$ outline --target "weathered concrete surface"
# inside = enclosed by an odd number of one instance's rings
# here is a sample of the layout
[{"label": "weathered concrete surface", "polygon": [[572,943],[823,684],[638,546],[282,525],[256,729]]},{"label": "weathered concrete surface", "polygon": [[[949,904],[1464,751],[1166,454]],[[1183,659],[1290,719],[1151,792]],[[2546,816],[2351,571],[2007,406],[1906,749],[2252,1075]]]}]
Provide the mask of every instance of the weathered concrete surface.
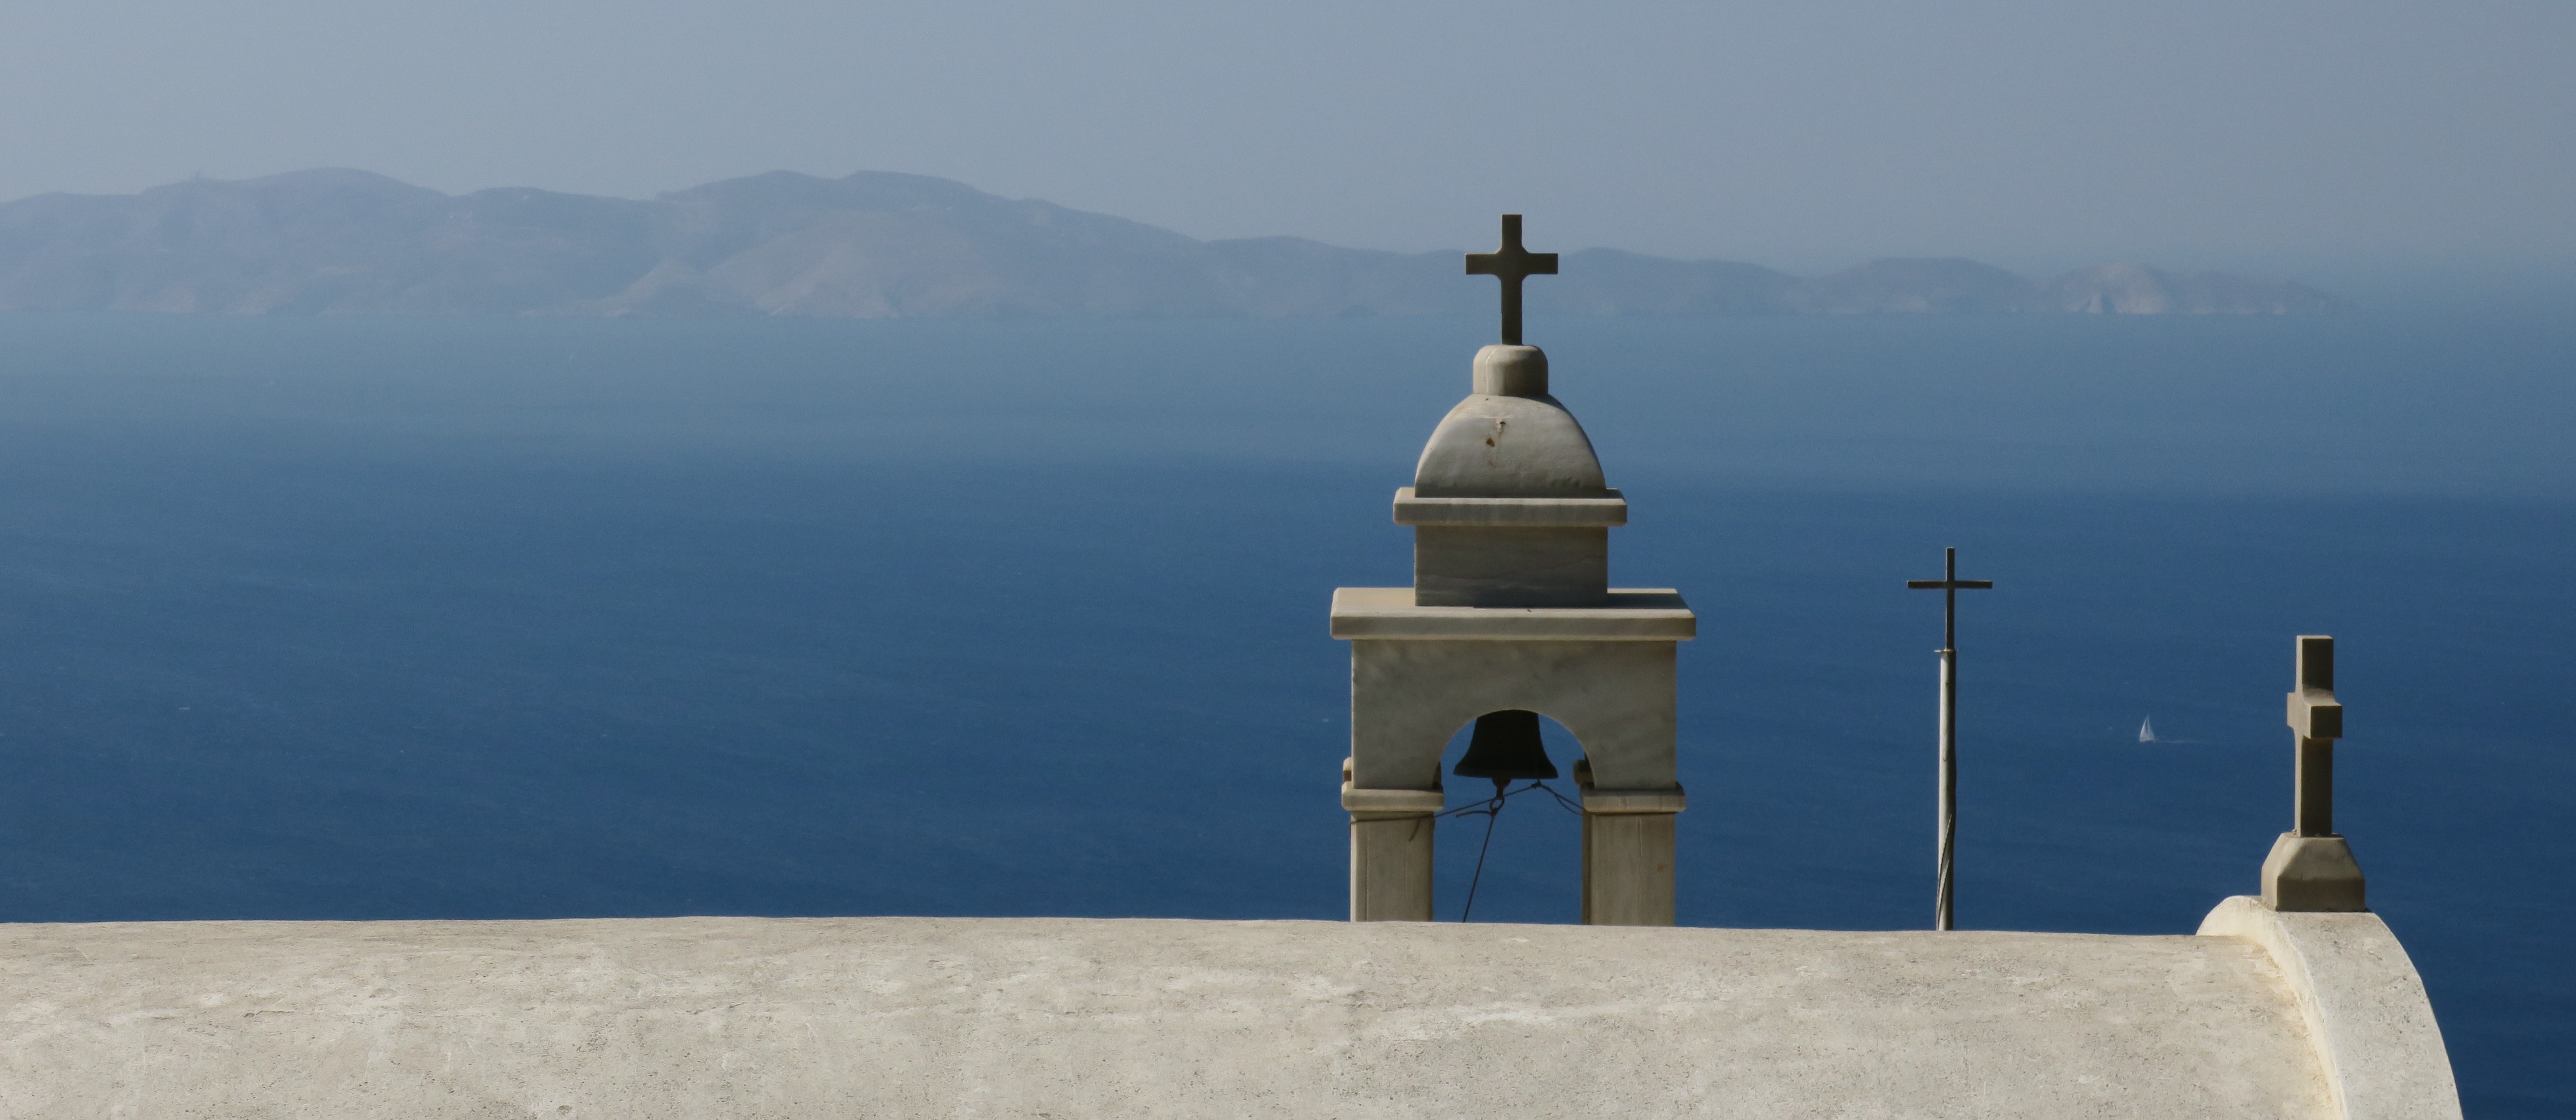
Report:
[{"label": "weathered concrete surface", "polygon": [[472,923],[177,923],[1,926],[0,1115],[37,1116],[419,1117],[1260,1116],[1405,1117],[2323,1117],[2332,1108],[2291,995],[2262,949],[2236,938],[1762,931],[1542,926],[1145,921],[702,918]]},{"label": "weathered concrete surface", "polygon": [[2240,938],[2264,948],[2274,961],[2303,1016],[2333,1099],[2345,1120],[2458,1120],[2463,1115],[2447,1050],[2421,980],[2408,955],[2378,915],[2362,912],[2277,912],[2256,897],[2240,896],[2226,899],[2206,917],[2199,931],[2204,936]]},{"label": "weathered concrete surface", "polygon": [[1508,526],[1562,527],[1567,526],[1612,527],[1625,525],[1629,511],[1623,494],[1615,489],[1606,490],[1606,498],[1547,498],[1423,497],[1411,486],[1396,489],[1391,513],[1397,525]]},{"label": "weathered concrete surface", "polygon": [[1608,605],[1608,530],[1604,527],[1467,526],[1416,524],[1415,529],[1413,601],[1422,607],[1513,608],[1596,608]]},{"label": "weathered concrete surface", "polygon": [[1667,588],[1612,588],[1606,604],[1595,608],[1530,608],[1526,609],[1420,606],[1413,601],[1413,588],[1343,587],[1335,590],[1331,606],[1330,633],[1336,639],[1444,639],[1504,641],[1681,641],[1696,637],[1696,617],[1678,592]]},{"label": "weathered concrete surface", "polygon": [[[1453,734],[1484,713],[1515,708],[1537,712],[1562,724],[1578,741],[1600,785],[1613,789],[1669,789],[1676,786],[1676,655],[1673,641],[1356,640],[1352,641],[1352,752],[1356,785],[1364,789],[1441,789],[1441,756]],[[1514,622],[1502,612],[1494,612],[1497,624]]]},{"label": "weathered concrete surface", "polygon": [[1554,398],[1473,394],[1462,400],[1440,421],[1418,460],[1414,488],[1420,497],[1608,498],[1612,495],[1594,449],[1579,422]]}]

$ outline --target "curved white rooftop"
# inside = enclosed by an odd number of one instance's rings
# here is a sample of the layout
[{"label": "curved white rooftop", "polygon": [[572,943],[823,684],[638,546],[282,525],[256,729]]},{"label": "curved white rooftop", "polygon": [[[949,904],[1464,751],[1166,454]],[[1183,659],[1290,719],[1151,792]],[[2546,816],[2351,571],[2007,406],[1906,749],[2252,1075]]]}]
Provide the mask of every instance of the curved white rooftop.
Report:
[{"label": "curved white rooftop", "polygon": [[[2388,1105],[2385,1084],[2342,1102],[2308,1021],[2323,1003],[2298,993],[2369,968],[2325,953],[2289,976],[2259,938],[1295,922],[688,918],[525,922],[177,923],[0,926],[8,1046],[0,1048],[0,1112],[13,1116],[1216,1116],[1459,1117],[1716,1115],[1738,1117],[2432,1116]],[[2405,959],[2372,915],[2296,915],[2333,924],[2368,957]],[[2422,1054],[2353,1053],[2345,1064],[2420,1070]],[[2382,1033],[2352,1045],[2405,1048]]]}]

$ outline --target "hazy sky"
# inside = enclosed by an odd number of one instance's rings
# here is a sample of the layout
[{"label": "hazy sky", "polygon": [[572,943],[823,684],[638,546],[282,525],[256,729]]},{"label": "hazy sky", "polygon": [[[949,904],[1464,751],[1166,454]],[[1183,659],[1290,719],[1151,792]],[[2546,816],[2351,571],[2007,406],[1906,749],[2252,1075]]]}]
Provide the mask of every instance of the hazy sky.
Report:
[{"label": "hazy sky", "polygon": [[1489,242],[1496,211],[1526,210],[1536,248],[1614,247],[1820,270],[1878,254],[1962,254],[2035,269],[2138,257],[2180,266],[2298,269],[2326,262],[2566,263],[2576,241],[2576,3],[1959,2],[1621,3],[1160,2],[867,4],[842,0],[446,0],[49,0],[0,3],[0,199],[47,191],[128,192],[200,173],[229,179],[315,166],[358,166],[452,192],[509,184],[636,197],[767,169],[916,171],[1216,237],[1292,233],[1355,246],[1421,250]]}]

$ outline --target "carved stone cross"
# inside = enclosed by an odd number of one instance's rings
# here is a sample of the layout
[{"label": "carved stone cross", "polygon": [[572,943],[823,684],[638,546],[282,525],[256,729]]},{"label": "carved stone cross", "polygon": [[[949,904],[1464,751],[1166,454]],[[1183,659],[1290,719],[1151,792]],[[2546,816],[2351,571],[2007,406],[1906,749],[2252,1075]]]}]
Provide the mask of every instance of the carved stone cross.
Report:
[{"label": "carved stone cross", "polygon": [[2343,708],[2334,693],[2333,638],[2304,634],[2297,639],[2295,689],[2287,695],[2287,720],[2295,739],[2294,829],[2279,836],[2263,868],[2263,901],[2277,911],[2344,912],[2365,910],[2366,882],[2345,839],[2333,830],[2333,750],[2343,731]]},{"label": "carved stone cross", "polygon": [[2335,836],[2333,821],[2333,744],[2342,734],[2342,707],[2334,695],[2333,639],[2328,636],[2302,635],[2297,640],[2295,690],[2288,694],[2288,722],[2297,737],[2297,750],[2294,801],[2294,835],[2301,837]]},{"label": "carved stone cross", "polygon": [[1498,252],[1465,255],[1465,272],[1470,275],[1494,275],[1501,281],[1501,343],[1508,345],[1522,345],[1522,282],[1526,276],[1558,273],[1558,255],[1553,253],[1530,253],[1522,246],[1522,216],[1518,214],[1502,215],[1502,244]]}]

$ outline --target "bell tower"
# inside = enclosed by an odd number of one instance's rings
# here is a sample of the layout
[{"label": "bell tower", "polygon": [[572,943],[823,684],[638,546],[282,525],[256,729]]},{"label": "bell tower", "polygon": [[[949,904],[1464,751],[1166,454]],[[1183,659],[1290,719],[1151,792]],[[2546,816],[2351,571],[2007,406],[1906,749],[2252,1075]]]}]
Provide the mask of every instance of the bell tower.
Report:
[{"label": "bell tower", "polygon": [[1495,275],[1502,283],[1502,341],[1475,354],[1470,394],[1443,417],[1420,456],[1413,485],[1395,491],[1394,520],[1415,530],[1413,586],[1335,590],[1330,632],[1352,648],[1352,749],[1343,769],[1342,799],[1351,819],[1351,919],[1431,921],[1435,816],[1444,806],[1441,753],[1458,729],[1475,723],[1474,744],[1458,772],[1469,777],[1555,776],[1537,740],[1537,714],[1554,718],[1579,740],[1584,756],[1572,765],[1584,812],[1581,913],[1586,924],[1669,925],[1674,921],[1674,824],[1685,803],[1675,764],[1677,643],[1695,637],[1696,618],[1673,589],[1614,589],[1607,585],[1607,530],[1625,524],[1628,504],[1607,482],[1585,431],[1551,392],[1546,354],[1522,342],[1520,287],[1525,276],[1556,273],[1557,255],[1529,253],[1521,245],[1520,215],[1505,215],[1501,250],[1467,257],[1467,273]]}]

